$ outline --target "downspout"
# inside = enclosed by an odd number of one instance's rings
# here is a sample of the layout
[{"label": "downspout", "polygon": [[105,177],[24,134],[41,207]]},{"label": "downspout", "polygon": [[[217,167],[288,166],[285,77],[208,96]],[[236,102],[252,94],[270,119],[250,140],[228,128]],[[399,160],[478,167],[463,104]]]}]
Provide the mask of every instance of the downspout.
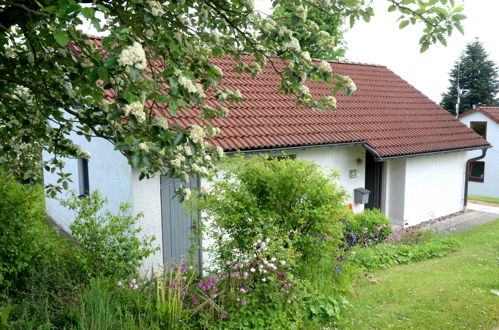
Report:
[{"label": "downspout", "polygon": [[468,177],[471,162],[482,159],[486,156],[487,151],[488,147],[482,149],[482,153],[480,156],[467,160],[466,165],[465,178],[465,182],[464,197],[463,210],[465,211],[467,210],[467,206],[468,196],[467,198],[468,192],[468,186],[469,182]]},{"label": "downspout", "polygon": [[367,150],[374,156],[376,162],[377,161],[383,161],[383,157],[374,149],[367,144],[368,143],[363,143],[364,148]]}]

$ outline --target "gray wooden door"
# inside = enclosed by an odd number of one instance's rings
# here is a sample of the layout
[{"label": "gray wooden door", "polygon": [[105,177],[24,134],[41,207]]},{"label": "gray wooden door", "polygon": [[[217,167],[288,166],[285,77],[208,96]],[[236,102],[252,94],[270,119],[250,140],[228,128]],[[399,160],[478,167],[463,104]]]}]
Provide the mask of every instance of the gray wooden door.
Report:
[{"label": "gray wooden door", "polygon": [[[161,176],[160,181],[161,182],[162,228],[163,260],[164,264],[168,264],[173,261],[177,263],[181,260],[188,261],[189,255],[188,249],[195,243],[200,247],[200,241],[192,242],[192,230],[198,217],[190,212],[186,213],[184,209],[184,203],[180,203],[178,198],[174,196],[175,191],[181,184],[180,180],[165,176]],[[191,179],[188,187],[192,190],[199,187],[199,181],[196,177]],[[200,266],[200,249],[197,249],[194,259],[196,266]]]}]

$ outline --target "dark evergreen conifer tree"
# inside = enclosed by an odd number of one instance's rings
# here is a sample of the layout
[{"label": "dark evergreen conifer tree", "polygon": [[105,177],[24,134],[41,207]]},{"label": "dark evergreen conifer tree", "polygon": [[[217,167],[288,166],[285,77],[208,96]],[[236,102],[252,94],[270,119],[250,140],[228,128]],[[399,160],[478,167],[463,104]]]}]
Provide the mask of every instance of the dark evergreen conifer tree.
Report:
[{"label": "dark evergreen conifer tree", "polygon": [[442,100],[440,104],[443,108],[455,115],[457,99],[458,75],[459,77],[459,87],[463,90],[468,90],[461,97],[459,112],[460,114],[471,109],[475,106],[492,106],[499,105],[499,101],[497,97],[499,90],[498,74],[496,64],[490,60],[481,42],[477,39],[467,45],[465,49],[451,71],[449,80],[451,85],[446,93],[442,94]]}]

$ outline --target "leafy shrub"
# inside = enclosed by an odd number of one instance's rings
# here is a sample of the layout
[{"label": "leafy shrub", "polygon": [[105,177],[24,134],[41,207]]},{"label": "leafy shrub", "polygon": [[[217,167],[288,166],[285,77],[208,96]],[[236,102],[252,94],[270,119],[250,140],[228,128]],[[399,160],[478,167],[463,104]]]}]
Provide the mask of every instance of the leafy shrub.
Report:
[{"label": "leafy shrub", "polygon": [[434,236],[416,245],[394,244],[380,244],[366,248],[354,248],[350,261],[358,265],[367,271],[371,271],[380,268],[384,268],[399,264],[409,263],[421,260],[444,256],[454,249],[458,246],[458,242],[451,237],[445,236]]},{"label": "leafy shrub", "polygon": [[142,260],[146,258],[157,250],[151,246],[155,237],[138,237],[141,231],[140,227],[136,225],[142,215],[132,216],[130,211],[131,205],[127,203],[121,203],[118,214],[113,214],[108,211],[102,212],[103,207],[107,204],[107,199],[101,197],[100,192],[96,190],[88,197],[79,199],[75,192],[71,192],[71,197],[67,200],[62,200],[61,204],[76,212],[75,220],[70,226],[73,237],[83,249],[83,255],[88,265],[90,271],[101,276],[127,276],[136,272]]},{"label": "leafy shrub", "polygon": [[[325,253],[333,253],[342,237],[342,224],[335,220],[347,212],[345,206],[346,192],[333,181],[338,177],[335,173],[325,174],[318,165],[306,160],[276,159],[271,160],[266,156],[253,156],[246,158],[238,155],[223,165],[223,175],[212,183],[210,192],[196,202],[196,207],[203,212],[208,231],[214,242],[212,251],[223,269],[225,260],[237,258],[245,261],[252,253],[256,240],[270,239],[271,243],[269,247],[278,258],[284,259],[303,258],[316,258]],[[316,244],[321,239],[325,244]]]},{"label": "leafy shrub", "polygon": [[44,215],[43,187],[35,185],[22,185],[15,182],[13,178],[0,177],[0,245],[0,305],[12,305],[9,326],[16,328],[33,328],[44,324],[51,327],[61,327],[69,322],[60,298],[64,295],[74,293],[80,284],[85,282],[84,270],[78,251],[48,223]]},{"label": "leafy shrub", "polygon": [[368,246],[377,244],[383,242],[388,238],[392,231],[391,223],[381,211],[376,209],[365,210],[356,214],[349,220],[347,220],[345,238],[350,246],[357,245]]},{"label": "leafy shrub", "polygon": [[35,239],[37,227],[34,224],[35,220],[43,216],[43,208],[38,202],[40,192],[40,188],[36,186],[30,186],[18,184],[11,178],[5,178],[0,176],[0,284],[0,294],[7,293],[12,288],[23,286],[22,282],[33,273],[32,261],[45,257],[41,254],[45,251],[37,249],[37,242]]}]

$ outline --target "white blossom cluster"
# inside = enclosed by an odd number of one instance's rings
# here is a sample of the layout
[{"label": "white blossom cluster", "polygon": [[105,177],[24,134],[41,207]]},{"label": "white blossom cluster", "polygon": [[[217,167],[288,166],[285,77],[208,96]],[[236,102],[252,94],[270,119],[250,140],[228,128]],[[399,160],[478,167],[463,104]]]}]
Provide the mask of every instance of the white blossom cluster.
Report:
[{"label": "white blossom cluster", "polygon": [[164,14],[164,10],[161,4],[157,1],[152,0],[148,0],[147,3],[149,5],[151,14],[154,16],[159,17],[163,15]]},{"label": "white blossom cluster", "polygon": [[165,117],[155,116],[153,121],[154,125],[155,125],[164,129],[165,130],[167,130],[169,127],[168,119]]},{"label": "white blossom cluster", "polygon": [[297,7],[295,11],[295,15],[301,19],[301,20],[305,21],[307,17],[307,15],[308,9],[302,5],[301,5]]},{"label": "white blossom cluster", "polygon": [[224,152],[222,148],[218,146],[216,146],[215,150],[218,157],[221,158],[224,156]]},{"label": "white blossom cluster", "polygon": [[284,50],[300,52],[301,50],[300,44],[299,42],[296,38],[292,37],[291,37],[289,41],[285,42],[282,46],[283,51]]},{"label": "white blossom cluster", "polygon": [[118,63],[122,66],[126,66],[130,67],[134,66],[137,69],[141,70],[145,70],[147,66],[146,56],[141,44],[135,41],[134,44],[125,48],[121,53],[118,59]]},{"label": "white blossom cluster", "polygon": [[220,129],[217,127],[212,126],[208,126],[204,128],[205,132],[205,136],[208,138],[211,138],[217,136],[219,133],[220,135]]},{"label": "white blossom cluster", "polygon": [[219,67],[215,65],[213,65],[213,68],[217,73],[220,77],[223,77],[223,70]]},{"label": "white blossom cluster", "polygon": [[326,61],[321,61],[321,62],[318,67],[318,72],[321,73],[330,73],[332,72],[332,68],[330,64]]},{"label": "white blossom cluster", "polygon": [[234,98],[239,101],[242,100],[242,95],[240,91],[239,90],[235,90],[228,89],[224,90],[218,90],[216,96],[218,100],[223,101],[230,97]]},{"label": "white blossom cluster", "polygon": [[346,82],[345,87],[349,89],[351,92],[355,92],[357,89],[357,87],[353,80],[349,77],[347,76],[342,77],[346,80]]},{"label": "white blossom cluster", "polygon": [[149,145],[147,143],[143,142],[138,145],[139,149],[145,151],[145,152],[149,152],[150,150]]},{"label": "white blossom cluster", "polygon": [[301,84],[299,88],[299,89],[301,93],[301,94],[306,95],[310,95],[310,91],[308,87],[302,84]]},{"label": "white blossom cluster", "polygon": [[309,62],[313,61],[312,60],[309,52],[307,51],[303,51],[301,54],[303,59]]},{"label": "white blossom cluster", "polygon": [[182,190],[184,197],[185,200],[189,200],[192,194],[191,190],[188,188],[183,188]]},{"label": "white blossom cluster", "polygon": [[201,84],[197,83],[195,83],[190,79],[182,75],[183,76],[180,76],[178,81],[180,85],[186,89],[188,91],[193,94],[197,94],[199,97],[203,98],[205,97],[204,90]]},{"label": "white blossom cluster", "polygon": [[191,140],[195,143],[201,143],[203,140],[205,136],[205,132],[204,132],[203,128],[197,125],[192,125],[190,129],[189,136]]},{"label": "white blossom cluster", "polygon": [[336,108],[337,102],[336,98],[332,96],[328,96],[324,98],[324,102],[325,104],[330,106],[334,108]]},{"label": "white blossom cluster", "polygon": [[334,48],[335,44],[334,40],[327,31],[321,31],[319,32],[318,45],[327,48]]},{"label": "white blossom cluster", "polygon": [[138,122],[141,123],[145,121],[146,117],[146,115],[144,111],[144,106],[142,102],[137,101],[129,104],[126,104],[123,108],[123,110],[126,117],[130,114],[134,115]]},{"label": "white blossom cluster", "polygon": [[180,168],[185,160],[186,160],[185,156],[181,153],[177,153],[175,158],[170,162],[171,165],[177,168]]},{"label": "white blossom cluster", "polygon": [[223,36],[219,31],[215,30],[214,30],[210,32],[210,34],[213,39],[216,43],[219,43],[221,38],[223,38]]},{"label": "white blossom cluster", "polygon": [[285,26],[280,26],[279,29],[278,33],[280,37],[288,36],[292,36],[293,32],[290,30]]},{"label": "white blossom cluster", "polygon": [[269,32],[274,30],[276,24],[274,20],[270,18],[268,18],[265,20],[264,27],[265,29],[269,31]]},{"label": "white blossom cluster", "polygon": [[198,164],[194,163],[192,166],[192,170],[197,173],[207,175],[209,172],[207,168],[203,166],[199,166]]}]

